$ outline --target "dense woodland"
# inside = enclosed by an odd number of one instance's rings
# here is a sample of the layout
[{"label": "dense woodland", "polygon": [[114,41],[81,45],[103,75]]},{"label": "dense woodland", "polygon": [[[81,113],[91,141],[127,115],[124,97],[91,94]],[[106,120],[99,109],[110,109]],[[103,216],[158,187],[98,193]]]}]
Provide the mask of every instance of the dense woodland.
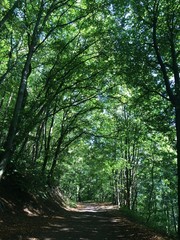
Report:
[{"label": "dense woodland", "polygon": [[179,20],[180,6],[178,0],[144,0],[138,1],[112,0],[1,0],[0,5],[0,163],[0,179],[16,179],[21,188],[32,192],[37,191],[44,193],[47,188],[58,186],[64,194],[73,201],[110,201],[143,215],[147,222],[151,221],[162,228],[168,233],[177,233],[178,227],[180,192],[180,95],[179,62]]}]

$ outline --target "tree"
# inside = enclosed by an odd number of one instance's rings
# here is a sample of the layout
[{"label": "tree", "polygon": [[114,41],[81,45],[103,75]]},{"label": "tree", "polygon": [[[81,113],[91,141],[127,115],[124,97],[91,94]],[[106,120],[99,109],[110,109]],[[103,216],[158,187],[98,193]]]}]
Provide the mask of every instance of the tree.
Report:
[{"label": "tree", "polygon": [[30,184],[22,183],[26,187],[34,190],[36,184],[55,186],[60,186],[66,194],[75,200],[113,201],[124,207],[142,213],[147,221],[156,220],[157,224],[163,224],[169,232],[176,229],[177,219],[176,196],[177,192],[175,188],[176,182],[174,153],[175,119],[172,115],[176,111],[177,140],[179,141],[178,120],[179,92],[177,71],[178,53],[177,30],[178,20],[176,16],[179,7],[176,0],[153,0],[136,2],[132,1],[86,1],[56,0],[20,1],[10,0],[1,2],[2,11],[0,15],[0,67],[0,122],[2,130],[0,134],[0,176],[6,170],[5,177],[18,171],[25,179],[30,179]]},{"label": "tree", "polygon": [[[127,53],[121,59],[117,58],[122,64],[124,60],[127,65],[122,65],[127,71],[127,75],[128,83],[132,86],[136,86],[136,89],[145,95],[158,95],[170,102],[174,108],[175,114],[176,133],[177,139],[177,161],[178,183],[178,205],[180,205],[180,133],[179,101],[180,97],[179,84],[179,68],[178,64],[179,58],[179,44],[178,40],[179,34],[178,30],[179,20],[178,16],[179,8],[178,1],[174,0],[170,1],[162,0],[148,0],[150,1],[130,2],[125,2],[119,3],[115,0],[111,6],[113,15],[115,16],[117,29],[116,51]],[[180,228],[180,219],[179,221],[179,230]]]},{"label": "tree", "polygon": [[[2,18],[1,25],[6,27],[1,31],[8,34],[5,40],[9,45],[2,44],[3,49],[3,53],[6,57],[6,62],[2,64],[2,77],[1,82],[3,89],[4,99],[11,99],[1,101],[1,106],[4,111],[7,101],[11,110],[9,114],[11,121],[3,121],[6,130],[2,136],[2,145],[0,155],[1,160],[0,167],[2,176],[11,156],[13,156],[19,143],[23,141],[25,146],[28,141],[29,137],[39,122],[43,122],[46,117],[54,111],[57,113],[66,108],[77,105],[89,100],[97,94],[97,90],[99,87],[98,79],[95,88],[90,87],[89,80],[95,78],[101,70],[92,73],[95,69],[96,58],[100,58],[101,47],[96,36],[96,27],[92,27],[90,35],[86,29],[91,23],[90,19],[93,15],[92,6],[71,1],[48,1],[41,0],[37,1],[25,1],[20,4],[16,1],[11,5],[4,3],[5,12]],[[9,96],[6,89],[14,79],[13,86],[14,94]],[[82,69],[90,68],[82,77]],[[20,79],[17,93],[17,79]],[[87,93],[85,88],[89,88],[91,93]],[[30,121],[33,113],[34,121]],[[85,21],[89,18],[88,22]]]}]

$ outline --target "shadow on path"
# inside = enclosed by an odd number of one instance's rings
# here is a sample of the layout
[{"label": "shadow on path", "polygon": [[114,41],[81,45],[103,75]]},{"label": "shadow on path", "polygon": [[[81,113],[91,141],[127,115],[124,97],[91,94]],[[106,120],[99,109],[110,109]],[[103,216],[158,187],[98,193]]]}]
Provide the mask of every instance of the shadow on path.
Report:
[{"label": "shadow on path", "polygon": [[15,215],[11,219],[5,220],[0,222],[0,240],[64,240],[68,239],[77,240],[114,240],[118,239],[123,240],[139,240],[143,239],[150,240],[164,240],[162,238],[149,231],[143,227],[130,221],[123,217],[119,215],[118,211],[116,206],[109,205],[95,204],[79,204],[77,209],[70,209],[66,211],[52,215],[36,216],[27,211],[28,215],[21,215],[19,216]]}]

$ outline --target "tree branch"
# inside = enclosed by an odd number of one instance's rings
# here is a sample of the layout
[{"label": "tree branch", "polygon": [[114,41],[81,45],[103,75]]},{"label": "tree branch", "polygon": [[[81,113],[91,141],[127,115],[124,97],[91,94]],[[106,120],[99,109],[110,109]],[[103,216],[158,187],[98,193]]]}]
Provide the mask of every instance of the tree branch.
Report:
[{"label": "tree branch", "polygon": [[174,106],[175,104],[175,97],[171,88],[169,79],[166,68],[165,64],[162,59],[161,52],[160,54],[157,38],[157,29],[158,13],[158,5],[156,5],[154,6],[154,10],[153,27],[153,44],[157,59],[159,64],[161,68],[161,70],[165,84],[167,92],[168,96],[169,95],[170,100]]}]

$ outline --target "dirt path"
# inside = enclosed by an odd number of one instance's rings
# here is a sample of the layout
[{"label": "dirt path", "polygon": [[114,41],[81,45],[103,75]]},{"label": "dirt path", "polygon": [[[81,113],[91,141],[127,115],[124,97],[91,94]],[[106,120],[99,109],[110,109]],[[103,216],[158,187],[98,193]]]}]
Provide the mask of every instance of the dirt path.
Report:
[{"label": "dirt path", "polygon": [[75,240],[114,240],[118,239],[123,240],[139,240],[143,239],[150,240],[162,240],[164,239],[151,232],[137,224],[131,222],[125,218],[119,215],[118,210],[114,206],[106,204],[106,205],[98,204],[79,204],[77,209],[70,209],[67,211],[57,212],[52,215],[47,215],[41,216],[33,214],[28,210],[25,210],[28,215],[15,216],[10,219],[1,220],[0,225],[0,240],[64,240],[68,239]]}]

